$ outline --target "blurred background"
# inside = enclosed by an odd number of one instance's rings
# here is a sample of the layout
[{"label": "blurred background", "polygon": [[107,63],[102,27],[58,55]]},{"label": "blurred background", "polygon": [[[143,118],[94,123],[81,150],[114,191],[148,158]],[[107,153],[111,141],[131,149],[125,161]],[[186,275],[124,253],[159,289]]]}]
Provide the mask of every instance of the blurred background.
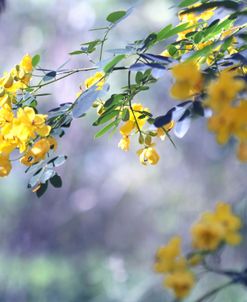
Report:
[{"label": "blurred background", "polygon": [[[9,302],[88,302],[151,302],[171,301],[171,296],[162,287],[162,278],[154,273],[152,269],[156,249],[174,235],[179,233],[184,239],[184,250],[189,251],[190,240],[189,233],[191,224],[202,211],[212,209],[218,199],[233,203],[237,211],[243,215],[246,204],[246,168],[235,159],[234,144],[223,148],[217,145],[213,135],[208,133],[205,120],[201,119],[194,122],[188,134],[181,141],[175,138],[176,149],[167,141],[158,144],[157,148],[162,160],[156,167],[145,167],[140,164],[136,155],[137,145],[133,145],[130,153],[124,153],[117,146],[120,137],[118,133],[95,140],[93,135],[100,129],[90,126],[96,116],[93,109],[85,118],[74,121],[66,136],[59,141],[59,153],[68,155],[68,162],[58,170],[63,178],[63,188],[58,190],[50,187],[47,193],[39,199],[25,188],[28,178],[24,174],[24,168],[17,163],[9,177],[0,181],[0,301]],[[69,59],[66,68],[91,66],[86,56],[69,57],[68,53],[79,48],[81,43],[101,37],[101,32],[89,31],[93,27],[105,26],[105,17],[112,11],[127,9],[136,3],[131,0],[7,0],[6,10],[0,15],[0,72],[8,70],[20,60],[24,54],[41,54],[42,58],[40,65],[44,68],[56,69]],[[151,32],[156,31],[170,23],[177,22],[172,0],[140,0],[133,13],[113,30],[105,49],[123,47],[129,42],[143,38]],[[41,110],[51,109],[60,103],[74,100],[79,87],[91,73],[71,77],[46,88],[45,92],[53,93],[51,97],[40,98]],[[169,90],[172,80],[167,73],[148,93],[142,94],[136,102],[142,102],[155,113],[163,113],[176,103],[169,98]],[[247,266],[246,245],[240,247],[226,249],[215,264],[240,269]],[[247,294],[241,286],[229,289],[216,297],[215,301],[247,301]],[[224,281],[218,276],[216,280],[209,274],[204,274],[189,301],[202,294],[206,289]],[[126,73],[118,72],[110,81],[113,91],[119,91],[121,85],[126,85]]]}]

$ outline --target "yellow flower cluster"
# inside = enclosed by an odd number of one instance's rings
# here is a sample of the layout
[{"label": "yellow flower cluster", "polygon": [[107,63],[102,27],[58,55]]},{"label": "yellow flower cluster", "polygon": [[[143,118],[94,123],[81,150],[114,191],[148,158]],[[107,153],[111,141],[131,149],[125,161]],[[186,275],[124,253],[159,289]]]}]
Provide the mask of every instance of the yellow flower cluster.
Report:
[{"label": "yellow flower cluster", "polygon": [[[183,40],[186,39],[186,35],[191,32],[195,31],[195,30],[201,20],[205,22],[200,24],[201,27],[205,27],[207,25],[206,21],[213,17],[214,13],[214,9],[209,9],[199,14],[195,13],[184,13],[183,11],[179,12],[178,16],[180,21],[181,21],[180,25],[185,24],[183,23],[188,23],[188,29],[185,30],[179,33],[178,34],[177,41]],[[183,54],[193,49],[193,45],[198,49],[203,48],[204,44],[202,43],[197,43],[193,42],[193,44],[189,44],[183,46],[183,49],[181,49],[180,45],[176,45],[177,50],[175,54],[175,57],[179,57]],[[165,56],[170,57],[170,54],[168,50],[166,50],[161,53],[161,55]],[[192,6],[188,7],[189,8],[195,7],[197,5]]]},{"label": "yellow flower cluster", "polygon": [[131,107],[126,109],[129,111],[129,118],[120,128],[120,133],[122,137],[118,145],[123,151],[129,151],[130,145],[130,137],[133,133],[140,132],[139,141],[140,144],[144,144],[144,147],[138,150],[137,154],[139,157],[140,163],[144,165],[156,165],[159,161],[160,157],[155,148],[155,144],[151,142],[153,136],[157,136],[163,140],[165,139],[166,133],[172,129],[175,124],[172,122],[164,126],[165,129],[159,128],[155,131],[150,131],[144,132],[143,128],[146,123],[148,119],[148,115],[145,116],[144,113],[148,113],[151,111],[147,108],[144,108],[142,104],[134,103]]},{"label": "yellow flower cluster", "polygon": [[3,77],[1,78],[0,79],[0,106],[3,106],[5,104],[11,105],[11,103],[15,103],[16,101],[16,94],[18,90],[26,88],[29,83],[31,78],[32,68],[32,57],[29,55],[25,55],[21,61],[20,64],[16,65],[11,71],[12,72],[5,72]]},{"label": "yellow flower cluster", "polygon": [[[189,23],[190,28],[178,34],[178,39],[181,40],[186,38],[186,34],[187,34],[195,30],[195,28],[194,28],[198,23],[200,21],[206,21],[213,17],[214,13],[214,9],[208,9],[203,12],[198,14],[196,13],[190,12],[192,13],[183,13],[183,11],[182,10],[179,14],[179,18],[182,23]],[[199,5],[194,5],[187,8],[191,8],[197,6]]]},{"label": "yellow flower cluster", "polygon": [[[17,92],[27,87],[31,78],[32,68],[32,57],[26,54],[22,60],[10,73],[6,73],[3,78],[0,79],[0,89],[2,93],[0,100],[0,177],[6,176],[11,172],[11,166],[10,155],[14,150],[18,149],[20,153],[25,155],[21,160],[21,162],[27,165],[33,164],[44,158],[44,156],[48,150],[44,146],[44,139],[37,141],[35,141],[41,137],[48,137],[52,128],[46,124],[47,115],[37,114],[32,107],[28,107],[18,108],[16,112],[12,106],[16,101]],[[34,141],[36,142],[30,152],[28,148]],[[43,151],[42,157],[40,154],[40,150],[38,153],[38,149]],[[51,141],[51,138],[46,139]]]},{"label": "yellow flower cluster", "polygon": [[189,261],[185,257],[181,255],[181,238],[177,236],[171,239],[168,244],[158,249],[156,255],[156,262],[154,266],[155,271],[165,275],[164,286],[172,290],[175,295],[178,299],[184,298],[189,295],[190,292],[193,287],[195,282],[195,278],[194,274],[191,270]]},{"label": "yellow flower cluster", "polygon": [[210,212],[204,213],[199,221],[192,228],[193,247],[201,251],[213,251],[217,249],[220,245],[226,243],[231,245],[235,245],[239,244],[241,240],[241,236],[239,233],[241,226],[241,222],[240,218],[233,213],[230,205],[223,202],[219,202],[216,206],[215,212]]},{"label": "yellow flower cluster", "polygon": [[206,103],[213,111],[213,115],[208,121],[208,127],[210,131],[215,132],[218,143],[222,144],[226,144],[231,136],[233,136],[239,140],[239,147],[237,152],[238,158],[242,161],[246,162],[247,160],[247,100],[237,100],[238,94],[246,88],[246,84],[242,79],[238,79],[239,71],[238,69],[230,70],[232,69],[226,69],[221,72],[216,80],[211,82],[208,87],[207,90],[208,97]]},{"label": "yellow flower cluster", "polygon": [[170,92],[172,97],[176,99],[182,100],[187,99],[192,97],[201,91],[203,82],[203,78],[201,73],[199,64],[194,61],[187,61],[189,62],[184,62],[173,66],[172,70],[171,70],[173,75],[176,80],[176,81],[172,87]]},{"label": "yellow flower cluster", "polygon": [[172,290],[177,299],[182,299],[188,296],[196,281],[195,275],[191,268],[201,263],[204,257],[211,253],[224,244],[236,245],[241,242],[241,236],[239,232],[241,227],[241,219],[233,213],[230,205],[223,202],[217,203],[215,212],[207,212],[203,214],[201,218],[196,224],[192,226],[191,232],[192,236],[192,243],[193,251],[186,256],[183,256],[181,250],[181,238],[177,236],[173,237],[168,243],[168,244],[158,249],[156,255],[156,259],[154,267],[155,271],[164,275],[164,286]]}]

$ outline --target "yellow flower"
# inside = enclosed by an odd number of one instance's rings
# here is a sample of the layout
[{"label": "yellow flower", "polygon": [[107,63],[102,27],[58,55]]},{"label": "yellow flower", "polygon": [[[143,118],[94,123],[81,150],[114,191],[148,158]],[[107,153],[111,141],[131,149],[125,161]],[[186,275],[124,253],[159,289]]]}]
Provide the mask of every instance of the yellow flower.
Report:
[{"label": "yellow flower", "polygon": [[190,62],[185,62],[175,65],[172,69],[172,73],[175,79],[176,79],[176,83],[172,86],[171,91],[171,96],[177,99],[181,99],[181,100],[189,98],[196,94],[200,92],[202,87],[202,75],[200,71],[199,66],[196,62],[192,61],[188,61]]},{"label": "yellow flower", "polygon": [[128,136],[124,135],[120,141],[118,145],[118,147],[124,151],[129,151],[130,143],[130,138]]},{"label": "yellow flower", "polygon": [[101,90],[103,87],[105,83],[105,78],[104,80],[105,73],[103,72],[96,72],[93,76],[88,78],[88,79],[85,80],[84,84],[87,89],[95,84],[96,84],[97,88],[97,90]]},{"label": "yellow flower", "polygon": [[14,115],[12,111],[10,106],[8,104],[4,104],[0,110],[0,127],[2,127],[7,123],[11,123],[14,117]]},{"label": "yellow flower", "polygon": [[10,141],[14,141],[17,145],[21,153],[26,150],[26,146],[30,139],[34,139],[38,135],[42,137],[45,137],[49,135],[51,127],[45,124],[47,116],[46,115],[36,114],[33,108],[29,107],[25,107],[23,108],[19,108],[17,112],[17,117],[13,119],[11,123],[7,123],[1,130],[1,132],[5,139]]},{"label": "yellow flower", "polygon": [[[129,108],[129,120],[123,124],[120,128],[120,132],[123,136],[127,136],[135,129],[142,129],[147,121],[148,120],[148,116],[141,118],[139,117],[143,116],[143,112],[150,112],[149,108],[144,108],[142,104],[133,103],[132,106],[133,112]],[[138,127],[137,125],[138,122]]]},{"label": "yellow flower", "polygon": [[175,272],[170,274],[166,277],[164,282],[164,286],[170,288],[174,293],[176,297],[176,298],[181,299],[185,298],[189,294],[195,283],[195,278],[193,273],[189,271],[177,271]]},{"label": "yellow flower", "polygon": [[247,118],[246,120],[247,112],[247,101],[243,101],[236,107],[230,107],[226,106],[222,108],[220,112],[216,114],[209,118],[208,122],[208,126],[209,130],[215,132],[218,143],[223,144],[227,143],[229,139],[234,134],[240,141],[247,140]]},{"label": "yellow flower", "polygon": [[191,232],[192,232],[193,244],[194,248],[201,250],[209,251],[213,251],[217,249],[222,241],[224,234],[224,230],[221,224],[217,222],[216,223],[212,223],[201,221],[200,221],[192,227]]},{"label": "yellow flower", "polygon": [[211,224],[217,223],[221,224],[222,227],[224,231],[223,240],[227,243],[231,245],[236,245],[240,243],[241,239],[239,232],[240,229],[242,224],[240,218],[232,213],[231,207],[230,205],[223,202],[218,202],[216,206],[216,209],[214,213],[205,213],[202,218],[204,220]]},{"label": "yellow flower", "polygon": [[137,151],[138,156],[139,154],[139,159],[142,164],[145,165],[149,164],[154,165],[156,165],[158,162],[160,158],[154,147],[153,149],[154,144],[150,145],[152,146],[146,147]]},{"label": "yellow flower", "polygon": [[237,156],[239,160],[243,162],[247,162],[247,140],[245,141],[241,141],[239,144],[237,151]]},{"label": "yellow flower", "polygon": [[234,78],[237,76],[237,71],[232,71],[227,69],[221,72],[217,80],[211,82],[208,87],[207,90],[208,98],[206,102],[206,103],[210,108],[216,112],[218,112],[224,108],[225,107],[230,105],[234,100],[236,96],[240,91],[244,89],[245,85],[244,81],[239,79]]},{"label": "yellow flower", "polygon": [[177,236],[173,236],[170,240],[165,246],[159,248],[156,253],[156,261],[154,267],[155,271],[161,273],[171,272],[174,271],[177,266],[177,261],[181,256],[181,237]]},{"label": "yellow flower", "polygon": [[28,54],[26,54],[22,59],[20,63],[20,66],[24,69],[25,73],[31,73],[33,69],[32,62],[32,57]]},{"label": "yellow flower", "polygon": [[12,168],[11,163],[8,157],[4,154],[0,154],[0,177],[4,177],[6,176],[10,173],[11,169]]},{"label": "yellow flower", "polygon": [[127,136],[131,133],[134,128],[135,130],[135,122],[128,120],[130,121],[125,122],[120,128],[120,132],[123,136]]},{"label": "yellow flower", "polygon": [[42,139],[36,142],[35,142],[31,149],[25,154],[25,156],[20,159],[20,162],[25,165],[28,166],[30,166],[44,159],[47,153],[50,149],[50,144],[48,140],[49,139]]},{"label": "yellow flower", "polygon": [[[214,9],[209,9],[199,14],[193,13],[183,13],[183,11],[180,12],[178,16],[181,22],[184,23],[188,23],[189,27],[190,26],[192,27],[188,29],[179,33],[178,36],[178,40],[186,39],[186,34],[187,34],[195,30],[195,28],[198,24],[200,20],[206,21],[210,19],[214,14],[214,10],[216,9],[212,8]],[[196,5],[190,6],[190,8],[197,6],[199,5],[197,3]]]}]

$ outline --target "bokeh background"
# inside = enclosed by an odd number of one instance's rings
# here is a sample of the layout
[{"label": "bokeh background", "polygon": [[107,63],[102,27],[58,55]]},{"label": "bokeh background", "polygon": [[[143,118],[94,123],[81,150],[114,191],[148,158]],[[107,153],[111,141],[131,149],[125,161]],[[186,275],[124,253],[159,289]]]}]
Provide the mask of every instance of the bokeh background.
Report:
[{"label": "bokeh background", "polygon": [[[106,136],[96,141],[93,137],[98,129],[91,126],[96,115],[92,109],[84,119],[74,121],[64,138],[59,141],[59,153],[68,155],[68,162],[58,170],[63,178],[63,188],[59,190],[52,188],[40,199],[26,189],[27,178],[22,167],[16,163],[14,169],[9,177],[0,181],[0,301],[9,302],[121,302],[151,302],[171,301],[171,296],[162,287],[162,279],[152,271],[155,249],[166,242],[171,235],[180,234],[184,239],[184,250],[188,252],[190,243],[189,233],[191,224],[203,210],[212,209],[218,199],[233,203],[238,212],[244,215],[246,203],[246,168],[235,159],[234,143],[224,148],[217,145],[212,134],[208,133],[205,120],[197,120],[183,140],[175,139],[177,150],[168,141],[157,144],[161,159],[159,165],[154,167],[141,167],[136,154],[137,145],[133,145],[132,151],[126,154],[116,147],[121,135]],[[16,64],[25,53],[41,54],[42,58],[40,65],[44,68],[56,69],[69,59],[66,68],[91,66],[86,56],[70,57],[68,53],[79,48],[80,43],[100,38],[101,32],[88,31],[94,27],[105,25],[105,17],[114,10],[126,9],[136,3],[131,0],[7,0],[7,8],[0,17],[0,67],[1,73]],[[170,23],[176,23],[174,1],[163,0],[140,1],[132,15],[113,30],[105,49],[123,47],[129,42],[140,39]],[[43,92],[50,92],[53,96],[40,98],[41,110],[50,109],[60,103],[74,100],[79,87],[90,73],[74,76],[49,87]],[[169,87],[172,80],[167,73],[148,93],[142,94],[138,100],[151,108],[153,112],[162,113],[175,104],[169,97]],[[246,245],[242,243],[241,247],[227,249],[213,260],[213,265],[237,268],[247,267]],[[202,274],[198,285],[189,301],[224,280],[209,274]],[[227,290],[216,297],[214,301],[247,301],[247,292],[239,286]],[[118,72],[111,80],[112,90],[117,92],[126,82],[126,73]]]}]

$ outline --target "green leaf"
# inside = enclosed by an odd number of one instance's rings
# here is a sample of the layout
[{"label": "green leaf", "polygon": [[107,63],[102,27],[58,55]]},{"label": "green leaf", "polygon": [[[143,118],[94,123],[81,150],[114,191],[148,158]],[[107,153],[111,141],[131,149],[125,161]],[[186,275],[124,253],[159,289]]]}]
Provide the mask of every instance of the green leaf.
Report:
[{"label": "green leaf", "polygon": [[55,188],[59,188],[62,187],[62,181],[61,177],[57,174],[55,174],[51,179],[50,177],[50,182]]},{"label": "green leaf", "polygon": [[48,187],[48,182],[46,182],[42,184],[41,183],[40,187],[36,192],[37,197],[40,198],[46,191]]},{"label": "green leaf", "polygon": [[161,30],[160,31],[157,35],[157,40],[160,41],[164,39],[169,31],[172,29],[172,24],[167,25],[165,28],[164,28]]},{"label": "green leaf", "polygon": [[137,84],[140,84],[142,81],[143,80],[143,76],[142,72],[138,71],[136,74],[135,80]]},{"label": "green leaf", "polygon": [[86,53],[85,52],[81,50],[75,50],[77,51],[73,51],[68,54],[72,55],[78,55]]},{"label": "green leaf", "polygon": [[186,61],[194,60],[208,55],[218,43],[216,42],[212,44],[205,47],[204,48],[193,53]]},{"label": "green leaf", "polygon": [[106,20],[111,23],[115,23],[125,16],[126,15],[126,11],[116,11],[112,13],[107,16]]},{"label": "green leaf", "polygon": [[[196,27],[198,25],[188,26],[191,24],[188,22],[186,23],[180,24],[177,26],[169,30],[165,33],[162,34],[162,39],[159,40],[163,40],[171,37],[190,28]],[[159,33],[158,36],[159,38]]]},{"label": "green leaf", "polygon": [[201,41],[203,38],[203,32],[197,32],[193,38],[193,39],[196,44],[201,42]]},{"label": "green leaf", "polygon": [[36,55],[32,58],[32,66],[35,67],[37,66],[40,61],[40,55],[38,54]]},{"label": "green leaf", "polygon": [[199,1],[197,0],[183,0],[179,5],[179,7],[186,7],[192,5],[197,2]]},{"label": "green leaf", "polygon": [[119,56],[115,56],[110,62],[105,65],[104,69],[103,69],[105,73],[109,73],[114,67],[115,66],[122,60],[125,58],[125,55],[117,55]]},{"label": "green leaf", "polygon": [[178,50],[177,49],[174,45],[170,45],[169,47],[168,45],[168,51],[171,56],[175,55]]},{"label": "green leaf", "polygon": [[102,136],[106,133],[112,128],[118,125],[119,121],[119,120],[115,121],[114,121],[109,124],[95,134],[95,138],[98,138]]},{"label": "green leaf", "polygon": [[107,122],[119,114],[119,110],[110,110],[106,113],[102,113],[104,114],[98,118],[93,124],[95,126],[97,126]]},{"label": "green leaf", "polygon": [[123,110],[122,117],[122,121],[126,122],[127,121],[128,121],[130,117],[129,110],[130,109],[126,108]]},{"label": "green leaf", "polygon": [[228,1],[212,1],[205,3],[201,4],[203,5],[193,7],[181,12],[181,14],[187,14],[193,12],[199,12],[212,8],[219,7],[223,7],[227,9],[236,10],[238,10],[240,5],[240,4],[234,1],[230,1],[230,0]]}]

